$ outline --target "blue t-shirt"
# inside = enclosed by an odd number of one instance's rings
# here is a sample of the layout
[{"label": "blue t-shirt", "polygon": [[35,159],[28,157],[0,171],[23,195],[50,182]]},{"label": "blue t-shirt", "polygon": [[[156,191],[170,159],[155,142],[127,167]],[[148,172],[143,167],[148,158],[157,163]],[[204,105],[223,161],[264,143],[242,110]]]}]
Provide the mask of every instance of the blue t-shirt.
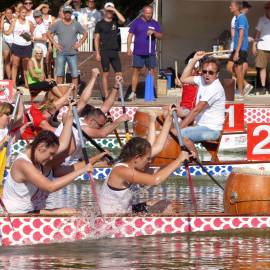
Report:
[{"label": "blue t-shirt", "polygon": [[246,17],[243,13],[239,13],[241,14],[236,18],[235,23],[235,31],[234,44],[234,48],[232,49],[236,50],[239,38],[239,30],[244,29],[244,37],[242,45],[240,49],[240,50],[245,51],[248,49],[248,22]]},{"label": "blue t-shirt", "polygon": [[[134,45],[134,49],[133,54],[136,55],[148,55],[149,53],[149,36],[147,35],[147,31],[149,30],[153,30],[157,32],[158,33],[162,33],[161,30],[160,26],[158,22],[152,19],[152,20],[148,22],[144,21],[141,17],[132,23],[130,27],[129,32],[135,35]],[[155,55],[155,43],[156,39],[154,35],[154,33],[151,38],[152,38],[151,43],[151,55]]]}]

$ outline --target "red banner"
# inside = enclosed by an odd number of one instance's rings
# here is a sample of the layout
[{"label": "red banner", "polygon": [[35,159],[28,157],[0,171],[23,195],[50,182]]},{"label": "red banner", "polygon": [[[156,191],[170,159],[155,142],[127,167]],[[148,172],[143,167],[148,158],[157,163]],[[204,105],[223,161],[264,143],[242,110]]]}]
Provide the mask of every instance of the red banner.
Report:
[{"label": "red banner", "polygon": [[0,92],[0,102],[8,102],[7,98],[6,97],[5,93],[6,92],[7,95],[10,101],[12,102],[13,96],[13,81],[11,80],[0,80],[0,86],[5,86],[5,87],[5,92],[3,91]]},{"label": "red banner", "polygon": [[247,160],[269,160],[270,158],[270,123],[248,123],[247,126]]},{"label": "red banner", "polygon": [[225,107],[226,110],[225,111],[229,114],[227,122],[225,127],[224,132],[244,132],[244,104],[242,103],[238,103],[240,104],[226,104]]}]

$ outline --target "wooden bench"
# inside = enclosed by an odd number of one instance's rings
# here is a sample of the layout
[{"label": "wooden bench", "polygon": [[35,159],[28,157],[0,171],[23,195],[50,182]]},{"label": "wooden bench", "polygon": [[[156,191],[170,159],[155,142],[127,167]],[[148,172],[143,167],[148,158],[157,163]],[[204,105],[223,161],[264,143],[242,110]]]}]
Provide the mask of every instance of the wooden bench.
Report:
[{"label": "wooden bench", "polygon": [[225,120],[223,126],[223,128],[221,132],[220,137],[218,141],[204,141],[200,142],[204,147],[211,155],[212,156],[211,161],[212,162],[219,162],[218,153],[218,152],[222,137],[227,121],[228,117],[228,115],[226,112],[225,116]]},{"label": "wooden bench", "polygon": [[248,67],[248,69],[247,69],[244,77],[247,82],[254,82],[254,93],[256,96],[257,80],[257,71],[256,67]]}]

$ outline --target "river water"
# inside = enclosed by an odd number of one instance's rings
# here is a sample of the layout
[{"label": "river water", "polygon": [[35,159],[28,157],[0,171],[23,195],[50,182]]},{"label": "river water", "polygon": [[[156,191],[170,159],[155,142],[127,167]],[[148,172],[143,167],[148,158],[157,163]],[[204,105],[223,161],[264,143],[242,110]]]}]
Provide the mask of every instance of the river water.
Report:
[{"label": "river water", "polygon": [[[132,238],[123,238],[111,239],[106,237],[66,243],[32,245],[15,247],[11,246],[0,247],[0,269],[7,269],[270,269],[270,231],[267,227],[263,229],[249,229],[209,232],[178,234],[171,234],[152,236],[143,236]],[[138,202],[165,198],[172,200],[175,209],[179,211],[189,211],[193,208],[187,180],[183,177],[174,176],[169,178],[165,183],[157,187],[152,187],[137,196]],[[94,199],[92,195],[89,181],[78,181],[51,195],[48,199],[47,208],[66,207],[73,207],[83,210],[89,210],[89,206],[94,205]],[[207,178],[208,177],[193,177],[198,207],[198,211],[223,211],[223,191]],[[215,177],[224,186],[226,181],[225,177]],[[101,188],[103,180],[96,181],[97,191]]]}]

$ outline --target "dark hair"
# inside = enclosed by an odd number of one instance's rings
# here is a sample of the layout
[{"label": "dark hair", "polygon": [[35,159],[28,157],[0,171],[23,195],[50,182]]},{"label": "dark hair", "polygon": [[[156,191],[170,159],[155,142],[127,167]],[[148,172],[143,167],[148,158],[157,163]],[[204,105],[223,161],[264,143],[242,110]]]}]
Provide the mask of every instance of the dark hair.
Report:
[{"label": "dark hair", "polygon": [[132,159],[137,155],[144,156],[151,147],[150,143],[145,139],[141,137],[134,137],[128,141],[121,151],[120,156],[119,154],[118,160],[127,161],[131,160]]},{"label": "dark hair", "polygon": [[106,121],[106,117],[102,110],[98,108],[93,108],[95,109],[90,110],[88,114],[84,117],[87,119],[93,118],[97,120],[98,119],[101,117],[104,117]]},{"label": "dark hair", "polygon": [[219,60],[214,58],[215,57],[211,57],[207,58],[202,64],[202,68],[205,64],[207,64],[211,63],[216,64],[217,68],[217,72],[221,71],[220,70],[220,67],[221,65]]},{"label": "dark hair", "polygon": [[45,147],[47,148],[51,147],[55,145],[59,146],[59,142],[58,138],[52,131],[44,130],[40,132],[34,140],[29,146],[31,150],[31,160],[34,166],[36,167],[35,154],[35,150],[40,143],[45,143]]},{"label": "dark hair", "polygon": [[85,117],[93,110],[95,110],[95,107],[89,104],[88,105],[87,103],[81,112],[80,117]]}]

